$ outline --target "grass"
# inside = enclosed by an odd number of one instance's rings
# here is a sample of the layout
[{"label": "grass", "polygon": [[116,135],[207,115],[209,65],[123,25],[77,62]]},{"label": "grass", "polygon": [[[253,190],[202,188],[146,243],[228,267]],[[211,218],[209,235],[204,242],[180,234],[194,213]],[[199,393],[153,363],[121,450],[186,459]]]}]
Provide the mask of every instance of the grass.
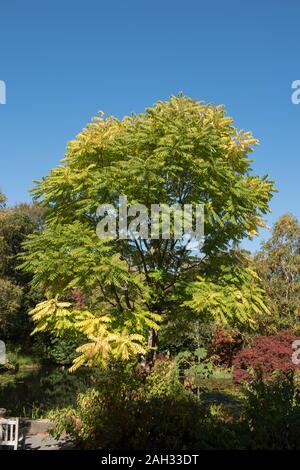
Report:
[{"label": "grass", "polygon": [[223,409],[227,409],[230,414],[238,419],[240,414],[240,410],[244,399],[243,388],[233,382],[232,371],[231,369],[226,369],[217,367],[209,378],[202,381],[202,388],[201,399],[210,407],[215,407]]},{"label": "grass", "polygon": [[208,390],[223,390],[221,391],[227,390],[233,393],[236,387],[233,381],[232,374],[232,370],[219,367],[215,367],[211,376],[205,379],[201,379],[199,382],[200,387],[202,387]]},{"label": "grass", "polygon": [[40,358],[37,357],[31,354],[21,352],[19,348],[14,348],[16,349],[9,350],[7,353],[7,362],[10,364],[19,366],[19,369],[28,369],[39,368],[40,366]]},{"label": "grass", "polygon": [[5,365],[2,370],[0,368],[0,387],[3,386],[14,383],[17,380],[21,380],[27,376],[29,371],[39,369],[41,365],[40,359],[33,355],[21,352],[18,348],[13,349],[15,350],[10,349],[7,353],[7,369]]},{"label": "grass", "polygon": [[20,371],[17,373],[6,372],[0,373],[0,387],[8,385],[13,383],[16,382],[16,379],[21,380],[19,379],[25,378],[28,374],[28,372],[24,371]]},{"label": "grass", "polygon": [[213,372],[212,377],[213,379],[220,380],[231,380],[232,382],[232,369],[230,368],[224,369],[226,368],[216,367]]}]

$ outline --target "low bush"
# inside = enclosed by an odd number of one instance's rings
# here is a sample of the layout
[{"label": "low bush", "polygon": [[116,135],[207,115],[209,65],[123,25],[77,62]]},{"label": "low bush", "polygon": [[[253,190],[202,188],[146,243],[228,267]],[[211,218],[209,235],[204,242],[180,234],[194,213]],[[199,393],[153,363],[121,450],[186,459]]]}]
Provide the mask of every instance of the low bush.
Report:
[{"label": "low bush", "polygon": [[62,412],[51,415],[57,426],[58,435],[64,430],[74,438],[78,447],[97,449],[105,448],[116,449],[158,448],[162,446],[167,449],[176,448],[183,448],[196,442],[197,436],[195,422],[202,413],[200,404],[192,393],[186,392],[178,380],[176,369],[173,361],[157,361],[144,383],[139,382],[139,375],[131,374],[132,381],[128,383],[128,377],[121,367],[107,372],[97,387],[91,389],[86,393],[79,395],[77,409],[65,409],[62,418]]},{"label": "low bush", "polygon": [[248,427],[249,435],[249,448],[254,449],[300,449],[300,392],[295,380],[293,371],[285,372],[276,372],[271,375],[268,380],[264,380],[262,371],[256,373],[254,379],[248,383],[245,391],[244,412],[244,420]]},{"label": "low bush", "polygon": [[235,423],[226,423],[222,410],[212,414],[209,407],[200,401],[195,394],[185,389],[178,379],[177,365],[171,360],[156,362],[151,372],[143,382],[140,381],[140,376],[132,373],[130,383],[126,374],[121,369],[110,370],[103,374],[103,380],[86,393],[79,395],[76,409],[70,408],[51,413],[50,418],[55,421],[57,437],[65,430],[75,441],[76,447],[83,449],[182,449],[210,449],[214,448],[229,449],[238,444],[236,428]]},{"label": "low bush", "polygon": [[250,369],[260,369],[262,372],[263,378],[268,378],[275,370],[284,371],[300,370],[300,365],[295,365],[292,361],[292,357],[293,351],[292,346],[293,342],[300,338],[289,332],[283,332],[275,335],[263,336],[256,338],[251,346],[240,351],[237,354],[233,361],[233,378],[235,382],[249,381],[251,378]]},{"label": "low bush", "polygon": [[75,447],[81,449],[176,450],[197,449],[300,449],[300,394],[292,372],[280,372],[271,374],[268,380],[264,379],[262,371],[252,375],[251,381],[245,384],[245,389],[236,409],[224,404],[210,404],[200,399],[180,383],[176,364],[171,359],[163,361],[157,361],[149,375],[142,379],[132,366],[116,366],[112,369],[103,372],[101,380],[86,392],[79,394],[76,407],[52,412],[49,416],[56,425],[55,433],[58,437],[64,430],[73,438]]}]

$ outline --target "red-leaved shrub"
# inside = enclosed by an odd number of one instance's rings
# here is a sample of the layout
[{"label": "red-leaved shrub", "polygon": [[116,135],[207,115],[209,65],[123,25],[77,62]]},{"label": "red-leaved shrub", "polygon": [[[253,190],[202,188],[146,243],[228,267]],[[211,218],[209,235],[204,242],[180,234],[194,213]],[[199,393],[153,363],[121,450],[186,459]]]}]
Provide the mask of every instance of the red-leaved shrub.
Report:
[{"label": "red-leaved shrub", "polygon": [[251,377],[248,370],[250,368],[256,369],[259,368],[262,370],[263,378],[266,379],[276,370],[285,372],[293,370],[300,370],[300,365],[295,365],[292,361],[292,353],[293,355],[292,343],[299,338],[292,333],[287,331],[274,335],[258,337],[251,346],[240,351],[233,360],[233,378],[235,382],[249,381]]},{"label": "red-leaved shrub", "polygon": [[226,329],[218,327],[216,330],[208,349],[209,355],[211,359],[214,363],[224,367],[232,367],[232,362],[235,356],[242,347],[242,341],[237,331],[230,329]]}]

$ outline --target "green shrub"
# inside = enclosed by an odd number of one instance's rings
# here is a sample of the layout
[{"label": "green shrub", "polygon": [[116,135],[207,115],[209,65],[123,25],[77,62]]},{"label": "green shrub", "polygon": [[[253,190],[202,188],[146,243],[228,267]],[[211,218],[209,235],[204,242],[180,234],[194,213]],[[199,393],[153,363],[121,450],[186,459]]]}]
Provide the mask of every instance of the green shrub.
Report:
[{"label": "green shrub", "polygon": [[143,396],[147,399],[165,397],[171,396],[182,393],[182,387],[179,380],[179,371],[176,362],[170,359],[165,360],[156,360],[150,374],[146,378],[143,390]]},{"label": "green shrub", "polygon": [[217,410],[210,407],[199,400],[195,394],[186,390],[180,382],[176,363],[172,360],[162,361],[156,362],[150,374],[143,380],[136,374],[131,366],[124,368],[119,365],[103,373],[101,380],[91,389],[87,392],[78,396],[77,408],[69,408],[50,415],[56,425],[56,434],[58,435],[65,431],[73,438],[77,447],[87,449],[163,449],[167,450],[178,449],[230,449],[240,445],[243,423],[235,423],[223,408]]},{"label": "green shrub", "polygon": [[46,362],[50,362],[54,364],[59,365],[70,366],[75,358],[79,355],[75,350],[83,343],[83,339],[80,335],[76,334],[67,333],[60,337],[56,337],[50,334],[44,333],[36,336],[33,344],[32,351],[37,355],[43,358]]},{"label": "green shrub", "polygon": [[183,351],[179,353],[176,357],[176,362],[178,366],[180,373],[181,378],[193,388],[199,387],[201,380],[209,378],[213,373],[214,368],[212,362],[207,356],[207,351],[204,347],[195,349],[194,351]]},{"label": "green shrub", "polygon": [[250,436],[249,443],[250,447],[254,449],[300,449],[300,392],[292,371],[286,372],[277,372],[273,373],[269,380],[264,380],[262,371],[257,371],[253,380],[246,386],[245,393],[244,419],[248,426]]}]

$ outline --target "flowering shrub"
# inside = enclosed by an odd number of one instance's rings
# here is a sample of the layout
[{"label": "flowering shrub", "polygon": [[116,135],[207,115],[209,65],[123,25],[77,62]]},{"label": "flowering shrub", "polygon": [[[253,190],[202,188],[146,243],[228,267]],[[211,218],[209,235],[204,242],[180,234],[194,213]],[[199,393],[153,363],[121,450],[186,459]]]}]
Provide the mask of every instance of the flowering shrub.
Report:
[{"label": "flowering shrub", "polygon": [[233,361],[233,378],[235,382],[249,381],[251,377],[249,373],[249,369],[261,369],[262,373],[264,379],[268,379],[273,371],[281,371],[286,372],[300,369],[300,365],[293,364],[292,359],[292,355],[293,351],[292,346],[293,341],[300,339],[292,333],[287,331],[274,335],[258,337],[252,344],[251,347],[241,350],[236,356]]}]

